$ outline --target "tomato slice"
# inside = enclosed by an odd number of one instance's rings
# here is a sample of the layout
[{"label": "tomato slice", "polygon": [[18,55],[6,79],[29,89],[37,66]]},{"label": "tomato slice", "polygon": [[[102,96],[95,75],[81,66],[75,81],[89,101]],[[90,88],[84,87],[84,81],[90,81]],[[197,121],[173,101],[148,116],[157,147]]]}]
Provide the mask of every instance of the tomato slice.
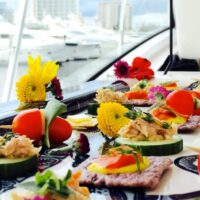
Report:
[{"label": "tomato slice", "polygon": [[197,161],[198,165],[197,166],[198,172],[200,175],[200,155],[198,155],[198,163]]},{"label": "tomato slice", "polygon": [[148,95],[146,91],[130,91],[132,92],[127,92],[126,95],[127,96],[129,100],[136,99],[148,99]]},{"label": "tomato slice", "polygon": [[118,168],[126,166],[133,164],[137,163],[136,162],[136,158],[132,155],[128,154],[122,154],[118,155],[107,155],[103,156],[96,160],[94,162],[100,165],[101,167],[106,168]]},{"label": "tomato slice", "polygon": [[175,118],[177,116],[172,112],[163,107],[160,107],[152,111],[153,116],[154,116],[159,119],[162,120],[167,120],[171,118]]},{"label": "tomato slice", "polygon": [[170,83],[166,83],[160,84],[164,87],[177,87],[177,83],[175,82],[168,82]]},{"label": "tomato slice", "polygon": [[178,91],[174,91],[169,94],[166,99],[166,105],[174,111],[180,115],[186,117],[186,116],[188,117],[193,114],[195,105],[192,95],[191,96],[190,92],[183,90],[176,90]]}]

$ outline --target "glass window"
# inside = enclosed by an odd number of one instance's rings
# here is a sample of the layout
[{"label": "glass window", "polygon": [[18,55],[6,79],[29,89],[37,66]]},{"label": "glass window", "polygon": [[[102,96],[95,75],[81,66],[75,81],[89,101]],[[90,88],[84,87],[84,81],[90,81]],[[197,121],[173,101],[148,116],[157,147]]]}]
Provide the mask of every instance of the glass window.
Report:
[{"label": "glass window", "polygon": [[16,23],[15,15],[16,17],[18,12],[19,6],[18,1],[12,0],[0,0],[0,95],[0,103],[2,99],[3,90],[6,82],[6,75],[8,67],[10,54],[11,52],[11,48],[13,44],[13,41],[14,35],[16,31]]},{"label": "glass window", "polygon": [[[50,60],[56,60],[60,65],[59,76],[63,88],[67,88],[85,81],[109,62],[118,56],[127,49],[162,29],[168,26],[168,0],[127,0],[126,5],[122,5],[124,1],[118,0],[30,0],[24,28],[20,52],[18,69],[15,78],[18,79],[21,75],[26,73],[27,68],[27,60],[29,53],[34,57],[40,54],[43,62]],[[0,0],[0,23],[7,23],[9,35],[8,39],[6,34],[1,34],[0,40],[5,43],[2,51],[0,46],[0,52],[1,68],[6,72],[8,63],[9,49],[12,44],[12,30],[16,23],[14,17],[21,1],[4,0]],[[1,77],[1,88],[6,84],[5,76]],[[12,95],[13,100],[15,97],[15,93],[13,88]],[[123,17],[122,13],[125,13],[123,23]],[[2,59],[6,62],[3,64]],[[7,55],[4,55],[6,51]]]}]

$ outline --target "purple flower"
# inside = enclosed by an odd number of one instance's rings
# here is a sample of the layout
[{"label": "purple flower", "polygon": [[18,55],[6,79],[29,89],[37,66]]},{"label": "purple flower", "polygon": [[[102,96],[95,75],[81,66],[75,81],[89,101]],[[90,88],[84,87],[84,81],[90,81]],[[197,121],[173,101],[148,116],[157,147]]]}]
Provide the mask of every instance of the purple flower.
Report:
[{"label": "purple flower", "polygon": [[121,61],[121,60],[117,62],[114,64],[114,73],[117,78],[127,78],[129,77],[129,73],[130,67],[126,61]]},{"label": "purple flower", "polygon": [[154,103],[157,101],[160,101],[166,98],[171,91],[170,91],[165,88],[161,86],[154,86],[149,89],[149,93],[148,97],[151,102]]},{"label": "purple flower", "polygon": [[61,100],[63,99],[63,96],[61,87],[59,79],[56,77],[51,81],[52,92],[55,96],[56,99]]}]

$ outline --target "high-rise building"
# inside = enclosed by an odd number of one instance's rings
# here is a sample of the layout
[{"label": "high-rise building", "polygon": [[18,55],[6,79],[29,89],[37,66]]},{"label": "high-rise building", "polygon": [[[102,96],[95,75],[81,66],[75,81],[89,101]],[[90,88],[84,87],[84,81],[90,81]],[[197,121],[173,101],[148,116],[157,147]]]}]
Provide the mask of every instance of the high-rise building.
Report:
[{"label": "high-rise building", "polygon": [[34,17],[39,20],[43,19],[44,17],[48,15],[52,17],[53,18],[59,18],[65,20],[71,14],[75,15],[79,15],[79,0],[33,0],[32,2],[32,6],[31,6],[33,10],[32,9],[33,15]]},{"label": "high-rise building", "polygon": [[[120,19],[121,0],[106,0],[99,2],[97,10],[97,16],[99,21],[104,28],[117,30],[119,29]],[[132,7],[128,0],[126,7],[125,22],[124,26],[125,30],[129,30],[132,29]]]}]

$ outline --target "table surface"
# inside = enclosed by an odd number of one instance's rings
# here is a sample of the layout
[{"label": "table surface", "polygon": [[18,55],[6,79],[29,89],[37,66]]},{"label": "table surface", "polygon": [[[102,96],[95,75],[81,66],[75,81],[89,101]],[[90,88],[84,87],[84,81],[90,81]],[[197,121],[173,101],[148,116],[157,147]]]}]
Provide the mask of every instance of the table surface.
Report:
[{"label": "table surface", "polygon": [[[178,154],[174,155],[166,156],[171,158],[174,162],[170,168],[164,173],[157,188],[153,190],[136,189],[110,188],[96,188],[91,186],[90,188],[92,192],[91,199],[95,199],[99,200],[104,199],[130,200],[143,199],[162,199],[164,196],[164,199],[193,199],[200,196],[200,177],[197,172],[197,157],[198,153],[188,148],[188,144],[194,143],[200,147],[200,129],[197,129],[194,133],[190,134],[180,134],[183,139],[184,143],[184,147],[183,151]],[[159,73],[155,76],[160,77],[157,79],[179,80],[181,85],[187,85],[195,80],[192,79],[200,77],[200,74],[195,72],[189,73],[182,72],[172,73],[170,72],[168,76],[163,78]],[[99,155],[99,147],[106,141],[99,131],[95,131],[93,132],[83,132],[88,136],[91,150],[89,154],[90,156]],[[73,161],[71,157],[67,157],[49,169],[53,170],[58,176],[64,176],[68,168],[69,169],[73,169],[72,164]],[[20,192],[25,192],[22,189],[17,187],[17,188],[9,190],[0,194],[0,200],[6,200],[10,199],[10,193],[14,190]],[[73,132],[74,135],[79,134],[78,130]],[[23,181],[26,181],[34,178],[31,177]]]}]

